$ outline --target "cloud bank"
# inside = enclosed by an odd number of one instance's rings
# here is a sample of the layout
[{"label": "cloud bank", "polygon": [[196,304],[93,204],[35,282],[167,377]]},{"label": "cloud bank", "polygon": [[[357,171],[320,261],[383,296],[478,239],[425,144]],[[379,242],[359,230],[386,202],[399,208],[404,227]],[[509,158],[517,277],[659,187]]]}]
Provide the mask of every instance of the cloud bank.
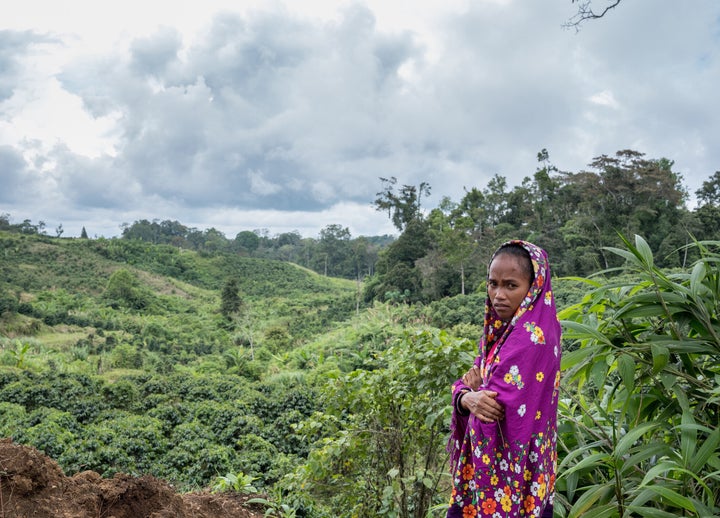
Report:
[{"label": "cloud bank", "polygon": [[242,230],[267,228],[276,233],[294,230],[311,237],[331,222],[349,227],[354,235],[394,232],[386,216],[370,206],[380,188],[379,177],[396,176],[400,184],[430,183],[433,194],[430,206],[445,195],[459,201],[464,188],[483,187],[494,174],[504,175],[513,186],[537,170],[536,152],[546,147],[554,164],[565,170],[580,170],[596,156],[628,148],[673,160],[692,192],[720,166],[720,152],[714,144],[720,132],[716,85],[720,83],[720,4],[701,0],[690,10],[669,0],[625,2],[608,18],[586,25],[578,34],[560,27],[573,12],[570,2],[543,3],[514,1],[468,3],[463,9],[450,10],[433,20],[432,38],[407,26],[381,30],[378,15],[366,4],[347,4],[331,20],[302,16],[281,8],[242,12],[218,11],[198,34],[188,35],[176,27],[162,25],[102,53],[87,48],[58,65],[51,59],[71,43],[61,35],[37,31],[0,29],[0,212],[63,225],[73,235],[84,225],[92,235],[118,235],[120,223],[143,219],[176,219],[187,225],[222,230],[230,237]]}]

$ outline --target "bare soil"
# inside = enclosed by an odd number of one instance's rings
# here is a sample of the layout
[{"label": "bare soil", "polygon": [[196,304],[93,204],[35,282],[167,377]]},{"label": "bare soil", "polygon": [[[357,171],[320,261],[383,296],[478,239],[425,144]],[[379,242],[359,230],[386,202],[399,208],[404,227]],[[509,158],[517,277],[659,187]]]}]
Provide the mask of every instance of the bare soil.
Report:
[{"label": "bare soil", "polygon": [[111,479],[102,478],[97,472],[87,471],[67,477],[57,463],[34,448],[15,444],[9,439],[0,439],[0,518],[221,518],[262,518],[264,510],[261,506],[246,503],[249,499],[260,495],[242,495],[235,493],[211,493],[206,491],[180,494],[166,481],[149,476],[133,477],[119,473]]}]

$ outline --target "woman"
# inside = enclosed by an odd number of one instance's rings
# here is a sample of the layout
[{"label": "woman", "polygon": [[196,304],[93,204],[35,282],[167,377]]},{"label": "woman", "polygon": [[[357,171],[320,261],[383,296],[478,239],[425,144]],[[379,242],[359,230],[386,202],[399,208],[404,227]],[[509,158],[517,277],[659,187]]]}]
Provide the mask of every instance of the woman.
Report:
[{"label": "woman", "polygon": [[494,254],[488,270],[484,331],[479,344],[479,354],[473,367],[453,385],[453,416],[451,437],[448,446],[452,460],[453,489],[447,517],[552,517],[552,510],[557,456],[556,449],[557,404],[560,375],[560,330],[550,279],[550,270],[546,252],[532,243],[521,241],[511,241],[501,246]]}]

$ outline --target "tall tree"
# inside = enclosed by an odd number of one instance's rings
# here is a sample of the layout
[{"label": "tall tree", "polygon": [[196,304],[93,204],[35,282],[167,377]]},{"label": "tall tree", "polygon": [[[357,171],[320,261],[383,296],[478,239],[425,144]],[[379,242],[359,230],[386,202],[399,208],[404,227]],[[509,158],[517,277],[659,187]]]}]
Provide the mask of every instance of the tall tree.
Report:
[{"label": "tall tree", "polygon": [[350,262],[352,254],[350,242],[351,234],[348,228],[337,224],[329,224],[320,233],[319,247],[324,263],[323,271],[325,275],[331,275],[340,276],[345,266],[352,268]]},{"label": "tall tree", "polygon": [[236,278],[231,278],[226,281],[221,293],[221,305],[220,312],[226,319],[230,320],[232,317],[240,312],[243,303],[239,291],[239,287]]},{"label": "tall tree", "polygon": [[383,187],[381,192],[376,193],[377,197],[374,204],[377,211],[388,211],[388,216],[399,231],[403,231],[411,221],[422,218],[421,207],[421,198],[429,196],[431,189],[430,185],[425,182],[421,182],[419,186],[409,185],[403,185],[396,193],[395,188],[397,180],[394,176],[388,179],[380,177]]},{"label": "tall tree", "polygon": [[720,171],[716,171],[712,177],[708,180],[703,182],[702,187],[696,191],[696,195],[699,206],[694,210],[694,215],[700,227],[698,237],[702,236],[705,239],[716,239],[720,238]]}]

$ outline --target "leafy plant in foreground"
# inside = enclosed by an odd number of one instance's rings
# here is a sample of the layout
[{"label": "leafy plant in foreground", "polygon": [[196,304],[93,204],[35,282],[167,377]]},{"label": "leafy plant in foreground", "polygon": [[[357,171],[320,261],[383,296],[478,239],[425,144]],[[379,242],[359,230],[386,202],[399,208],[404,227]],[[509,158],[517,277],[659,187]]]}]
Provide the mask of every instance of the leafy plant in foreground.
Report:
[{"label": "leafy plant in foreground", "polygon": [[720,515],[720,314],[720,254],[710,251],[720,243],[694,243],[701,255],[690,271],[670,274],[656,267],[648,244],[638,236],[633,243],[623,239],[627,249],[607,249],[625,259],[625,268],[635,274],[637,282],[604,283],[586,280],[591,290],[581,303],[561,312],[566,339],[578,347],[563,356],[565,398],[562,402],[558,442],[561,462],[556,511],[571,518],[582,516],[608,518],[638,516],[655,518],[684,516],[707,517]]},{"label": "leafy plant in foreground", "polygon": [[253,486],[254,477],[245,474],[241,471],[236,473],[230,472],[223,476],[218,476],[212,484],[212,492],[218,492],[233,491],[242,494],[249,494],[257,492],[257,488]]}]

